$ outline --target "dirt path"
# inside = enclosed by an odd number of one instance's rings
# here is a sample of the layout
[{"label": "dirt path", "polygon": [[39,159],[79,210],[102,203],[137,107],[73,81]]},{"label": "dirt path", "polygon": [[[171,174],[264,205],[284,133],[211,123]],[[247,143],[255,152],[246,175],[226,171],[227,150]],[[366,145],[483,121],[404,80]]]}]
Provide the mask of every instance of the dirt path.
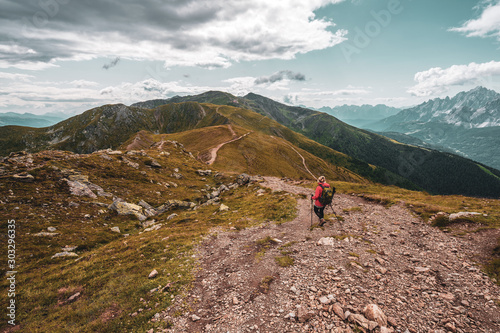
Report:
[{"label": "dirt path", "polygon": [[316,180],[317,178],[308,168],[306,164],[306,160],[305,159],[300,152],[297,151],[293,146],[289,144],[285,141],[284,143],[286,144],[292,149],[301,157],[304,167],[309,174],[311,175],[313,180]]},{"label": "dirt path", "polygon": [[230,140],[220,144],[214,148],[213,148],[209,150],[210,158],[207,162],[208,165],[212,165],[215,161],[217,157],[217,153],[219,150],[221,148],[226,144],[242,139],[251,133],[252,132],[249,132],[239,137],[238,138],[236,134],[232,128],[231,125],[228,125],[228,128],[232,134],[233,138],[233,139]]},{"label": "dirt path", "polygon": [[[376,303],[389,319],[387,332],[500,332],[500,312],[497,303],[500,299],[500,290],[471,260],[480,245],[474,237],[456,238],[424,223],[399,204],[389,208],[352,196],[337,194],[334,199],[335,210],[343,216],[343,222],[331,221],[323,228],[309,229],[311,219],[310,200],[298,199],[298,216],[293,221],[279,225],[272,223],[239,231],[219,233],[209,236],[196,252],[199,263],[193,288],[187,298],[178,297],[173,307],[159,314],[161,319],[175,324],[168,332],[353,332],[354,324],[340,317],[352,313],[351,318],[360,318],[366,305]],[[308,196],[312,191],[275,178],[267,178],[262,185],[277,190]],[[262,250],[255,242],[270,236],[282,242],[272,243],[262,256],[256,254]],[[294,264],[288,267],[279,267],[275,259],[286,254],[294,259]],[[187,302],[192,311],[177,317],[172,314]]]}]

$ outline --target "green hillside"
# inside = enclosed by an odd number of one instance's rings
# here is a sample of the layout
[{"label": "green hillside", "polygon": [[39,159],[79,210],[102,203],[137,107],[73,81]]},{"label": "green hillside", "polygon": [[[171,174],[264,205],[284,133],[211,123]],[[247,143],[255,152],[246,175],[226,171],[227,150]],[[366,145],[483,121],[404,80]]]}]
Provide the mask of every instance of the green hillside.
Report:
[{"label": "green hillside", "polygon": [[[116,105],[107,105],[87,111],[82,114],[47,128],[37,129],[10,126],[0,128],[0,154],[6,155],[13,151],[27,150],[32,152],[48,149],[66,150],[81,153],[90,153],[97,150],[110,148],[115,149],[121,146],[132,136],[141,131],[145,131],[157,134],[179,133],[194,129],[198,129],[225,124],[232,124],[248,131],[260,132],[264,135],[282,138],[294,145],[322,159],[331,164],[347,170],[371,181],[378,181],[382,175],[390,175],[396,185],[414,189],[418,187],[404,179],[381,168],[372,166],[366,163],[326,147],[295,132],[275,121],[250,110],[237,107],[211,104],[200,104],[196,102],[183,102],[161,105],[153,109],[147,109],[136,107],[128,107],[120,104]],[[202,142],[209,143],[214,134],[200,132]],[[269,168],[263,163],[256,169],[251,169],[257,173],[265,173]],[[257,145],[255,149],[263,154],[262,145]],[[195,139],[191,137],[186,144]],[[276,155],[276,160],[281,157]]]},{"label": "green hillside", "polygon": [[[273,119],[292,130],[302,134],[315,141],[353,158],[357,162],[357,166],[350,169],[360,174],[366,175],[369,165],[375,165],[391,172],[373,172],[369,178],[383,184],[392,184],[409,188],[408,184],[413,184],[431,193],[438,194],[460,194],[474,196],[500,197],[500,181],[490,174],[500,175],[500,171],[483,165],[481,167],[474,161],[456,155],[399,143],[377,134],[350,126],[327,114],[299,107],[288,106],[274,101],[268,98],[251,93],[242,98],[219,92],[208,92],[203,94],[194,96],[176,97],[172,100],[181,101],[197,100],[212,103],[212,100],[225,101],[227,105],[238,105],[243,108],[247,108]],[[313,151],[302,145],[296,144],[300,147],[318,156],[325,158],[322,154]],[[407,179],[408,185],[402,185],[401,177]],[[163,100],[166,104],[171,100]],[[162,103],[160,99],[155,103]]]}]

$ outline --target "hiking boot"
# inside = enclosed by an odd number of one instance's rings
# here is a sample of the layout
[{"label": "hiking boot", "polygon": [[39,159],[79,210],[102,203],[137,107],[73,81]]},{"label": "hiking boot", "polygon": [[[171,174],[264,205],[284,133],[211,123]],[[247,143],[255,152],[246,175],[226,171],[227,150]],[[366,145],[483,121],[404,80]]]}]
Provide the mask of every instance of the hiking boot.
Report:
[{"label": "hiking boot", "polygon": [[326,222],[324,219],[320,219],[319,225],[320,227],[324,225]]}]

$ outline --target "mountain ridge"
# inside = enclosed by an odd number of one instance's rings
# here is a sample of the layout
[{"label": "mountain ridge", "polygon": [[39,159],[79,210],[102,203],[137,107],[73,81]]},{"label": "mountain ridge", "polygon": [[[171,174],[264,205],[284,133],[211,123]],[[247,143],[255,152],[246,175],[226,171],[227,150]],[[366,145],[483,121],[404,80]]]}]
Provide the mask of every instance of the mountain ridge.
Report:
[{"label": "mountain ridge", "polygon": [[442,147],[441,151],[450,151],[500,170],[500,159],[496,156],[500,155],[496,138],[500,136],[500,94],[482,87],[478,87],[467,92],[462,92],[453,97],[439,98],[433,99],[412,108],[403,110],[398,114],[373,123],[366,124],[364,127],[377,132],[396,132],[412,136],[436,147]]},{"label": "mountain ridge", "polygon": [[[355,128],[325,113],[304,108],[285,105],[254,93],[250,93],[243,97],[236,97],[224,92],[207,92],[199,95],[176,97],[175,101],[187,101],[192,100],[209,102],[213,99],[228,105],[235,105],[252,110],[270,118],[295,131],[302,134],[311,139],[335,150],[356,158],[368,164],[379,166],[408,179],[413,183],[433,193],[451,194],[460,192],[469,194],[483,192],[472,179],[484,177],[483,171],[477,162],[447,153],[441,153],[432,149],[401,144],[372,132]],[[494,188],[489,192],[491,196],[497,197],[500,191],[496,184],[497,178],[492,179]],[[381,174],[377,181],[385,183],[392,181],[387,175]],[[490,168],[491,172],[500,175],[500,171]],[[493,185],[486,182],[485,187]],[[452,175],[448,170],[455,170]],[[167,103],[171,100],[161,100]]]},{"label": "mountain ridge", "polygon": [[[433,150],[403,144],[368,131],[361,130],[346,124],[328,114],[299,107],[291,107],[252,93],[243,98],[222,92],[208,92],[195,96],[175,97],[177,103],[163,104],[153,109],[134,106],[128,107],[122,104],[108,105],[91,110],[46,129],[33,129],[5,127],[0,128],[0,152],[28,149],[64,149],[82,153],[119,146],[137,132],[144,130],[154,133],[171,133],[230,123],[273,136],[280,137],[328,162],[348,169],[355,173],[372,181],[413,189],[424,189],[430,193],[449,194],[462,194],[497,197],[500,190],[499,171],[466,159]],[[206,104],[214,102],[220,104]]]}]

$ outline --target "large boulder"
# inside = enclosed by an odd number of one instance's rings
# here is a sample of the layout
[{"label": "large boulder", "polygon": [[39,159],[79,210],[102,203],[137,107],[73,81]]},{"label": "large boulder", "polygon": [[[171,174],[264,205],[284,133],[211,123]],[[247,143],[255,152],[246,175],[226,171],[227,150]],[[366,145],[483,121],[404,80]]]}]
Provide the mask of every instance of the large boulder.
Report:
[{"label": "large boulder", "polygon": [[172,209],[194,209],[196,206],[196,204],[192,202],[182,201],[173,199],[165,202],[165,204],[157,208],[157,213],[160,214]]},{"label": "large boulder", "polygon": [[80,181],[74,181],[66,179],[70,192],[72,195],[81,196],[87,196],[93,198],[97,198],[97,195],[90,189],[88,185]]},{"label": "large boulder", "polygon": [[244,174],[240,174],[237,179],[237,183],[241,186],[245,185],[249,183],[251,178],[248,174],[242,173]]},{"label": "large boulder", "polygon": [[140,221],[142,221],[146,220],[146,216],[143,213],[143,209],[141,206],[125,202],[120,200],[115,200],[108,208],[115,211],[120,215],[133,215],[137,217]]}]

